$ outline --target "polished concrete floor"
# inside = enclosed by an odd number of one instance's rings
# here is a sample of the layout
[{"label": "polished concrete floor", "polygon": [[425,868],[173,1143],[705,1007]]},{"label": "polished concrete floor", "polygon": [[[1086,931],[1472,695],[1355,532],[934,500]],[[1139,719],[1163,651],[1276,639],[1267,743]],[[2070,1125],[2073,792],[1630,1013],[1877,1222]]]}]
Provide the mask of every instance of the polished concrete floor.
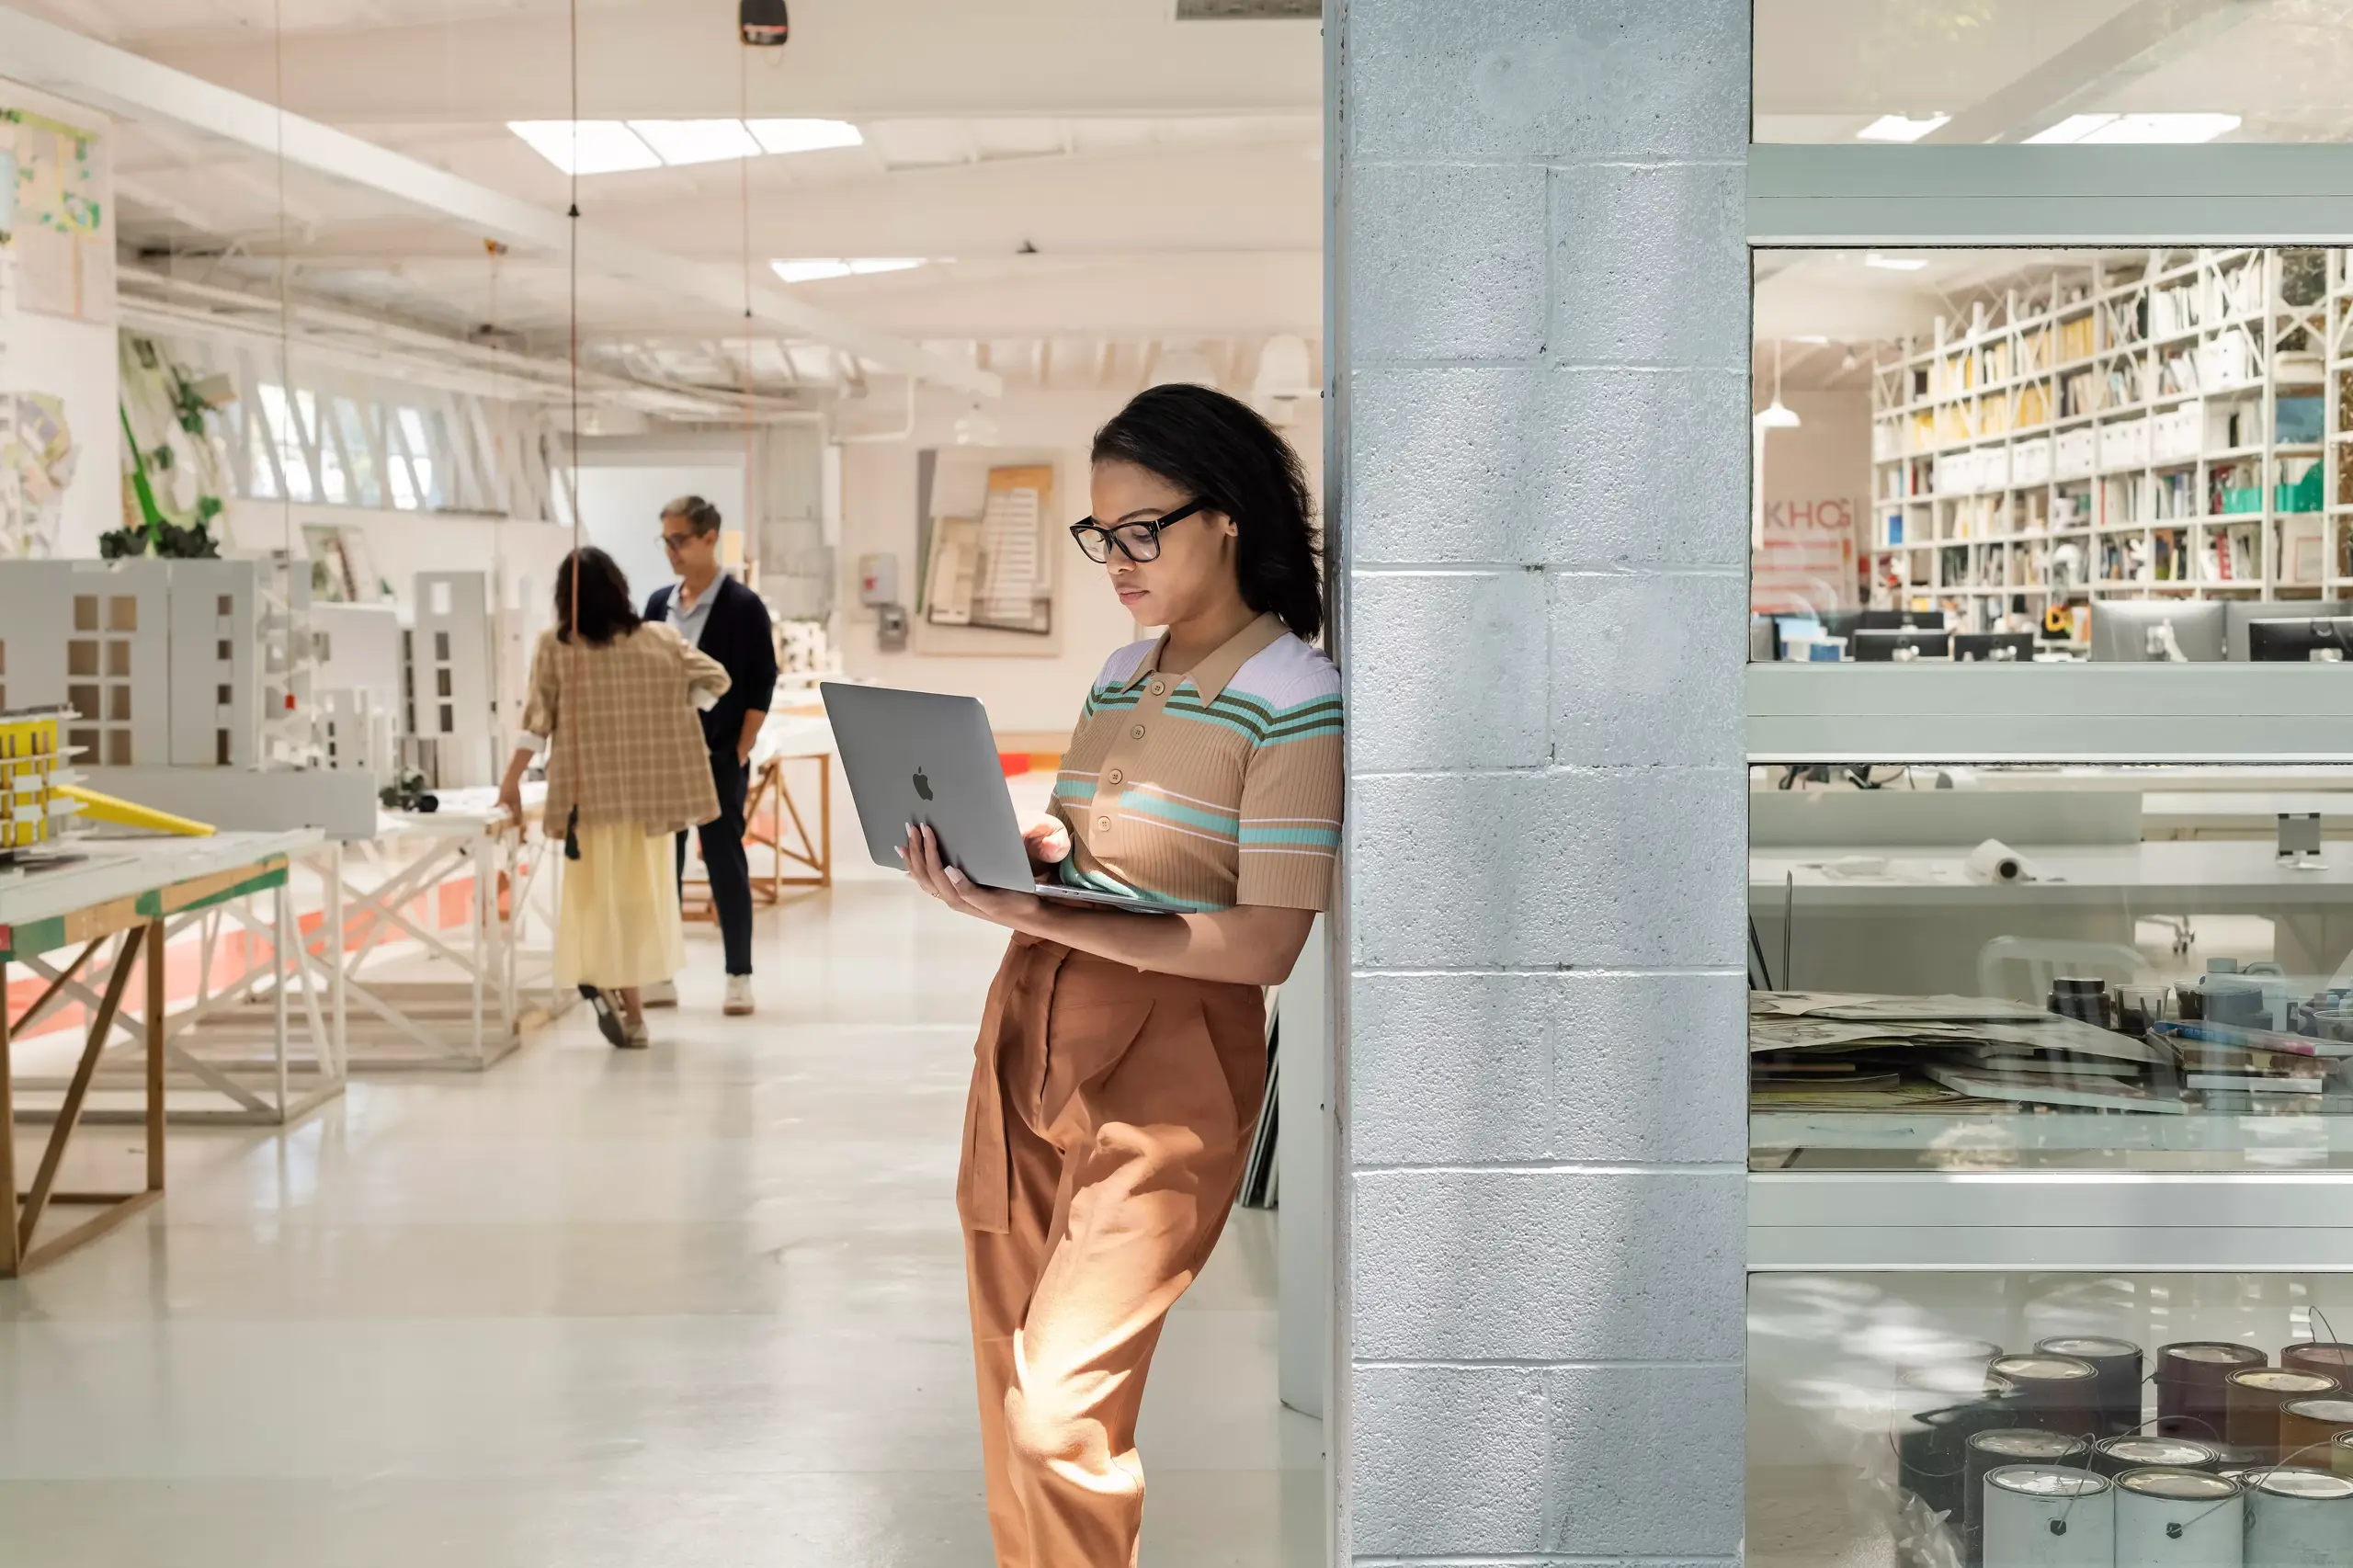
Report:
[{"label": "polished concrete floor", "polygon": [[[489,1074],[373,1082],[285,1132],[175,1131],[166,1205],[26,1281],[0,1285],[0,1564],[44,1568],[985,1568],[988,1551],[951,1187],[972,1030],[999,934],[920,903],[900,884],[850,884],[761,918],[757,1017],[719,1015],[716,940],[698,930],[681,1010],[656,1014],[655,1050],[612,1052],[577,1012]],[[1273,1216],[1242,1211],[1162,1344],[1141,1439],[1149,1481],[1145,1564],[1300,1568],[1321,1560],[1321,1427],[1277,1404]],[[132,1132],[87,1128],[86,1176],[133,1159]]]}]

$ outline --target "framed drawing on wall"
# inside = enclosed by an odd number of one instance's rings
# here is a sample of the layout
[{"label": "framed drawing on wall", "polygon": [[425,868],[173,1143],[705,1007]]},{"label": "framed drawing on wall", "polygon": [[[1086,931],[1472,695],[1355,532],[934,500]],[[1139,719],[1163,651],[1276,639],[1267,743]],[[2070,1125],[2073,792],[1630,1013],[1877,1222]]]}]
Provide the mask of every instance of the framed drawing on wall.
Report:
[{"label": "framed drawing on wall", "polygon": [[915,606],[918,652],[1051,654],[1055,639],[1055,464],[1050,460],[999,449],[955,449],[919,454],[918,599]]}]

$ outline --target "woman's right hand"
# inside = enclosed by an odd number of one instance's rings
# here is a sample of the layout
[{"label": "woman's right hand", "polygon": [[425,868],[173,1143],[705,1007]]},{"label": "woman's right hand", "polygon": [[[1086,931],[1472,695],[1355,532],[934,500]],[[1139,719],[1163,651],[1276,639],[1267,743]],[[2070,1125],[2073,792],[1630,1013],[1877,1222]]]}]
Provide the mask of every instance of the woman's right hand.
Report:
[{"label": "woman's right hand", "polygon": [[1020,818],[1024,845],[1033,864],[1042,866],[1056,865],[1068,858],[1071,851],[1071,841],[1066,824],[1060,818],[1045,813],[1022,813]]}]

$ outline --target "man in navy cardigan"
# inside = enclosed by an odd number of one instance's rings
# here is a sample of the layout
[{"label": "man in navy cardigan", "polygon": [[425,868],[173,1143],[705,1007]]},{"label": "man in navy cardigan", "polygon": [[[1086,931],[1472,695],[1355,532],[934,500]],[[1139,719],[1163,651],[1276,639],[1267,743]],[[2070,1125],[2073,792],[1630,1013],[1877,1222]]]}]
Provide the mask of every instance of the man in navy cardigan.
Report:
[{"label": "man in navy cardigan", "polygon": [[[743,1016],[754,1010],[750,982],[753,909],[745,842],[748,762],[772,701],[777,672],[769,616],[762,599],[720,567],[721,513],[702,497],[688,495],[668,504],[661,517],[663,543],[680,582],[651,594],[643,615],[649,622],[670,624],[688,642],[723,665],[731,678],[730,689],[701,718],[721,809],[719,817],[697,830],[724,945],[726,971],[725,1013]],[[680,832],[676,844],[678,876],[683,881],[688,835]]]}]

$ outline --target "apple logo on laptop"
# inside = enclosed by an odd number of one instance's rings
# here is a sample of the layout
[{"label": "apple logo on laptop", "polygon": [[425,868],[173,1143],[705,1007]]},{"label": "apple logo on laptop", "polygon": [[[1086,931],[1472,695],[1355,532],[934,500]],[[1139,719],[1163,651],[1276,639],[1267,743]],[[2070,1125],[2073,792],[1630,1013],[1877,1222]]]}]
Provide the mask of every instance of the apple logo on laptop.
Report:
[{"label": "apple logo on laptop", "polygon": [[918,768],[913,777],[914,787],[920,800],[929,803],[934,799],[933,790],[926,775],[922,769]]}]

